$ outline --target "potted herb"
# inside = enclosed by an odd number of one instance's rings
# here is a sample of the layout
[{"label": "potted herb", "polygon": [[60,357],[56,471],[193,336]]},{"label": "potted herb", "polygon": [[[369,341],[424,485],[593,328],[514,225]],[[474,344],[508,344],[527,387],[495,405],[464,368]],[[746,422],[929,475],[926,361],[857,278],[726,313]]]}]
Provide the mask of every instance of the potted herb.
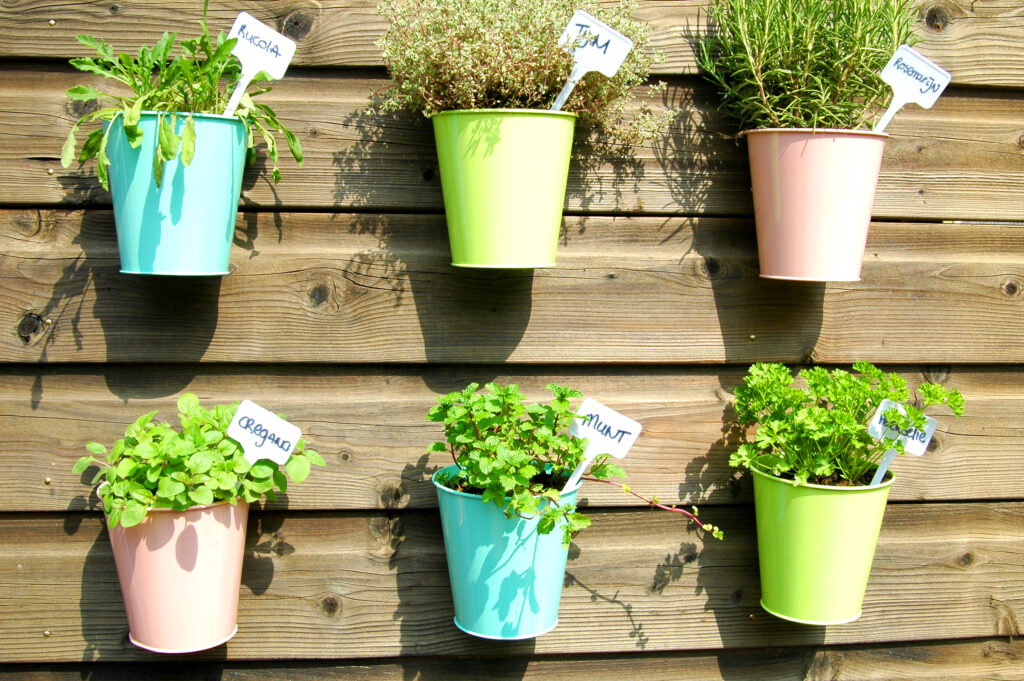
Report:
[{"label": "potted herb", "polygon": [[105,92],[90,85],[77,85],[65,93],[73,100],[101,102],[100,108],[85,114],[73,124],[62,150],[62,166],[69,167],[75,159],[76,134],[82,124],[102,123],[87,135],[77,159],[82,162],[96,157],[98,180],[112,194],[122,273],[190,275],[227,275],[245,162],[255,158],[255,144],[260,138],[266,145],[274,182],[280,179],[275,131],[283,135],[294,158],[302,165],[301,145],[293,133],[281,123],[268,105],[256,103],[252,98],[271,89],[264,86],[244,95],[234,116],[222,115],[241,74],[241,64],[231,51],[238,39],[226,40],[223,31],[214,39],[207,30],[205,2],[200,36],[182,41],[177,54],[172,57],[176,33],[166,33],[152,48],[142,47],[137,55],[117,54],[104,41],[80,34],[78,41],[96,51],[96,57],[71,59],[73,67],[115,81],[115,89]]},{"label": "potted herb", "polygon": [[[427,420],[444,424],[445,441],[432,443],[429,452],[447,452],[455,462],[437,471],[432,478],[437,491],[457,627],[477,637],[505,640],[533,638],[555,628],[569,546],[574,534],[591,524],[589,518],[577,510],[576,501],[580,483],[564,489],[577,466],[584,460],[588,441],[569,434],[570,423],[581,416],[574,413],[569,400],[583,396],[567,386],[547,385],[554,398],[547,404],[528,404],[516,385],[487,384],[485,393],[478,393],[479,384],[472,383],[464,390],[441,396],[427,415]],[[661,509],[682,513],[718,539],[723,535],[718,527],[698,522],[695,513],[641,497],[626,486],[607,479],[626,475],[604,455],[594,459],[584,480],[609,482]]]},{"label": "potted herb", "polygon": [[908,0],[715,0],[708,7],[709,34],[698,44],[697,63],[722,94],[721,109],[737,122],[748,144],[761,275],[768,278],[821,281],[856,281],[859,277],[886,135],[865,129],[882,114],[891,92],[879,75],[900,44],[914,44],[915,13]]},{"label": "potted herb", "polygon": [[311,464],[324,465],[323,458],[300,441],[284,467],[288,477],[268,458],[249,464],[239,444],[225,434],[239,404],[203,408],[194,394],[186,393],[178,401],[180,431],[154,420],[155,411],[140,416],[108,452],[104,445],[90,441],[86,448],[92,453],[78,460],[73,471],[80,474],[93,464],[101,466],[93,481],[103,505],[130,629],[130,640],[139,647],[161,653],[184,653],[207,649],[225,642],[234,635],[249,504],[264,496],[274,501],[276,488],[286,492],[288,480],[300,484],[308,475]]},{"label": "potted herb", "polygon": [[[729,464],[751,470],[753,477],[763,609],[779,617],[802,623],[823,625],[850,622],[859,616],[888,494],[894,479],[890,471],[878,485],[870,482],[886,450],[904,451],[903,441],[886,437],[875,439],[868,431],[868,421],[886,398],[903,405],[904,413],[893,407],[883,413],[894,433],[925,426],[922,411],[907,401],[912,397],[905,380],[896,373],[887,374],[865,361],[854,363],[853,372],[815,367],[798,372],[806,387],[796,387],[790,369],[780,364],[755,363],[734,394],[738,423],[757,426],[756,434],[732,453]],[[963,414],[964,400],[960,392],[925,382],[918,389],[924,407],[945,403],[957,417]]]},{"label": "potted herb", "polygon": [[[629,122],[623,113],[633,87],[645,83],[653,58],[645,54],[649,27],[633,18],[636,0],[600,4],[594,0],[383,0],[379,8],[388,26],[377,43],[395,84],[377,100],[380,111],[417,110],[432,119],[454,266],[464,267],[525,268],[554,266],[576,120],[613,136],[616,144],[636,144],[651,137],[664,121],[645,107]],[[613,78],[590,72],[579,82],[561,111],[549,111],[572,72],[573,57],[557,44],[576,9],[583,9],[634,41],[634,47]]]}]

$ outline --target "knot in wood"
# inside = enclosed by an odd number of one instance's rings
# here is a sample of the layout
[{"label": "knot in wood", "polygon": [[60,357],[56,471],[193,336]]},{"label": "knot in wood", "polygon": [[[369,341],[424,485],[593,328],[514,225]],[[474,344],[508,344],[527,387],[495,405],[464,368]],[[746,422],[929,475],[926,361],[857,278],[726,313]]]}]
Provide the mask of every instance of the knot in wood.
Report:
[{"label": "knot in wood", "polygon": [[927,10],[924,17],[925,24],[931,29],[939,33],[947,27],[951,20],[949,13],[946,7],[939,5],[934,5]]},{"label": "knot in wood", "polygon": [[326,617],[331,618],[338,616],[341,612],[342,608],[342,602],[338,597],[331,595],[323,598],[317,602],[317,606],[320,612]]},{"label": "knot in wood", "polygon": [[394,509],[404,507],[408,501],[408,497],[405,492],[404,482],[400,480],[396,482],[386,482],[380,485],[377,490],[379,500],[383,508],[388,509]]},{"label": "knot in wood", "polygon": [[1022,289],[1021,284],[1017,281],[1012,279],[1004,282],[1002,285],[1001,289],[1004,294],[1009,297],[1013,297],[1019,295]]},{"label": "knot in wood", "polygon": [[43,317],[35,313],[26,313],[19,322],[17,330],[17,335],[25,345],[32,344],[47,326]]},{"label": "knot in wood", "polygon": [[282,23],[282,33],[286,36],[297,41],[308,35],[312,28],[316,18],[309,12],[304,10],[296,10],[289,13],[284,19]]},{"label": "knot in wood", "polygon": [[705,256],[703,262],[703,268],[706,275],[709,279],[713,279],[721,270],[721,265],[717,260],[709,256]]}]

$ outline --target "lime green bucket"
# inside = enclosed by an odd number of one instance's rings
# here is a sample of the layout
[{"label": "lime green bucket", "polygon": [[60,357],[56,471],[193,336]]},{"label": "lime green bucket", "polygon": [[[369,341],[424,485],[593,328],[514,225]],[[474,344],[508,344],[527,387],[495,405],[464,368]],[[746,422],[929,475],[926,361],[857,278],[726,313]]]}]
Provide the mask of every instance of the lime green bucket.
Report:
[{"label": "lime green bucket", "polygon": [[575,121],[575,115],[563,112],[483,109],[446,111],[433,115],[433,121],[452,256],[452,264],[461,267],[492,268],[537,268],[554,266],[566,188]]},{"label": "lime green bucket", "polygon": [[862,487],[834,487],[815,485],[799,485],[753,470],[758,549],[763,609],[777,617],[805,624],[826,625],[850,622],[859,617],[892,478],[878,485]]}]

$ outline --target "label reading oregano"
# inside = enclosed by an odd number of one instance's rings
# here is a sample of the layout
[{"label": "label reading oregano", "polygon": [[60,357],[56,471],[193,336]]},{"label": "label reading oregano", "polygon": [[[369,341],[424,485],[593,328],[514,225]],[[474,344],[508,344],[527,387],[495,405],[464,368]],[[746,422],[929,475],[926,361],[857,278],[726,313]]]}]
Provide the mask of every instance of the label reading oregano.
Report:
[{"label": "label reading oregano", "polygon": [[243,400],[227,430],[227,435],[237,441],[243,449],[245,458],[251,465],[262,459],[268,459],[278,464],[285,464],[295,449],[301,436],[301,429],[249,400]]}]

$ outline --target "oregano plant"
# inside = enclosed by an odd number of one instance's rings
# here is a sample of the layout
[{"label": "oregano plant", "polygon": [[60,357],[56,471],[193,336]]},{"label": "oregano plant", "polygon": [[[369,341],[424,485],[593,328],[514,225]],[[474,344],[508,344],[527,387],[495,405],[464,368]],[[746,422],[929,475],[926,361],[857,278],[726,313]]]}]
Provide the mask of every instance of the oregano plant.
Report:
[{"label": "oregano plant", "polygon": [[[142,46],[137,55],[117,53],[102,40],[86,35],[76,36],[79,42],[95,51],[95,56],[69,60],[76,69],[114,81],[116,88],[108,92],[89,85],[76,85],[65,92],[71,100],[100,103],[99,108],[80,117],[71,128],[62,149],[62,166],[69,167],[75,160],[78,130],[83,124],[103,122],[88,134],[77,157],[79,162],[97,158],[97,177],[104,188],[109,189],[109,160],[106,150],[112,123],[121,118],[128,142],[135,149],[143,142],[143,132],[139,124],[142,112],[157,112],[157,139],[146,142],[155,147],[153,175],[158,187],[162,181],[164,163],[179,157],[184,166],[191,164],[197,142],[193,114],[222,114],[241,75],[241,63],[231,52],[237,41],[221,31],[215,38],[209,34],[206,18],[208,0],[204,4],[200,36],[182,41],[177,54],[172,54],[177,33],[165,33],[153,47]],[[293,132],[280,122],[270,106],[253,101],[253,97],[271,91],[265,85],[243,95],[235,116],[245,124],[247,131],[247,161],[255,160],[256,134],[266,144],[268,156],[272,164],[271,176],[274,182],[280,181],[278,145],[274,133],[282,134],[292,155],[301,167],[303,158],[301,144]],[[269,80],[269,76],[263,71],[253,79],[254,83]],[[180,118],[185,120],[180,133],[176,132]]]},{"label": "oregano plant", "polygon": [[[539,516],[538,532],[545,535],[559,528],[563,534],[563,545],[568,546],[575,534],[590,525],[590,519],[562,498],[561,491],[576,468],[584,458],[588,439],[576,437],[569,432],[571,421],[586,418],[573,410],[570,400],[583,397],[580,392],[567,386],[552,384],[545,386],[554,396],[547,404],[525,402],[526,398],[515,384],[504,386],[489,382],[484,393],[478,392],[479,384],[471,383],[463,390],[438,397],[438,404],[428,411],[427,420],[444,424],[445,441],[431,443],[428,452],[448,452],[458,468],[452,475],[438,475],[438,482],[456,491],[479,494],[483,502],[497,505],[509,517],[533,518]],[[584,480],[606,482],[620,487],[655,507],[683,514],[719,539],[722,531],[713,525],[701,523],[693,512],[663,504],[656,499],[647,499],[633,492],[627,485],[611,482],[609,478],[625,478],[625,472],[604,454],[594,459]]]},{"label": "oregano plant", "polygon": [[885,451],[895,449],[902,455],[905,447],[899,440],[886,437],[877,440],[868,433],[868,422],[884,400],[902,403],[906,414],[893,407],[883,414],[895,432],[924,427],[923,409],[932,405],[947,405],[954,415],[961,416],[964,411],[964,397],[955,389],[949,390],[935,383],[923,383],[916,389],[923,401],[920,407],[911,402],[911,392],[905,379],[896,373],[886,373],[865,360],[853,364],[853,372],[838,368],[831,371],[821,367],[804,368],[797,375],[805,384],[799,387],[789,368],[778,363],[757,363],[751,366],[741,385],[735,390],[735,407],[738,423],[747,426],[757,426],[751,441],[743,442],[730,457],[730,465],[759,471],[790,480],[795,484],[868,485]]},{"label": "oregano plant", "polygon": [[240,445],[226,434],[239,403],[216,406],[209,410],[201,406],[196,395],[187,392],[178,399],[180,430],[154,420],[156,411],[144,414],[126,429],[124,438],[118,440],[109,451],[104,445],[91,441],[85,446],[91,454],[78,459],[72,471],[81,473],[94,464],[101,468],[91,481],[93,485],[100,483],[97,493],[103,503],[109,526],[131,527],[143,521],[150,508],[164,508],[178,511],[222,501],[237,503],[238,498],[252,503],[264,496],[276,501],[275,489],[286,492],[289,477],[294,484],[306,480],[312,465],[325,466],[324,459],[301,439],[282,470],[272,461],[263,458],[250,465]]}]

